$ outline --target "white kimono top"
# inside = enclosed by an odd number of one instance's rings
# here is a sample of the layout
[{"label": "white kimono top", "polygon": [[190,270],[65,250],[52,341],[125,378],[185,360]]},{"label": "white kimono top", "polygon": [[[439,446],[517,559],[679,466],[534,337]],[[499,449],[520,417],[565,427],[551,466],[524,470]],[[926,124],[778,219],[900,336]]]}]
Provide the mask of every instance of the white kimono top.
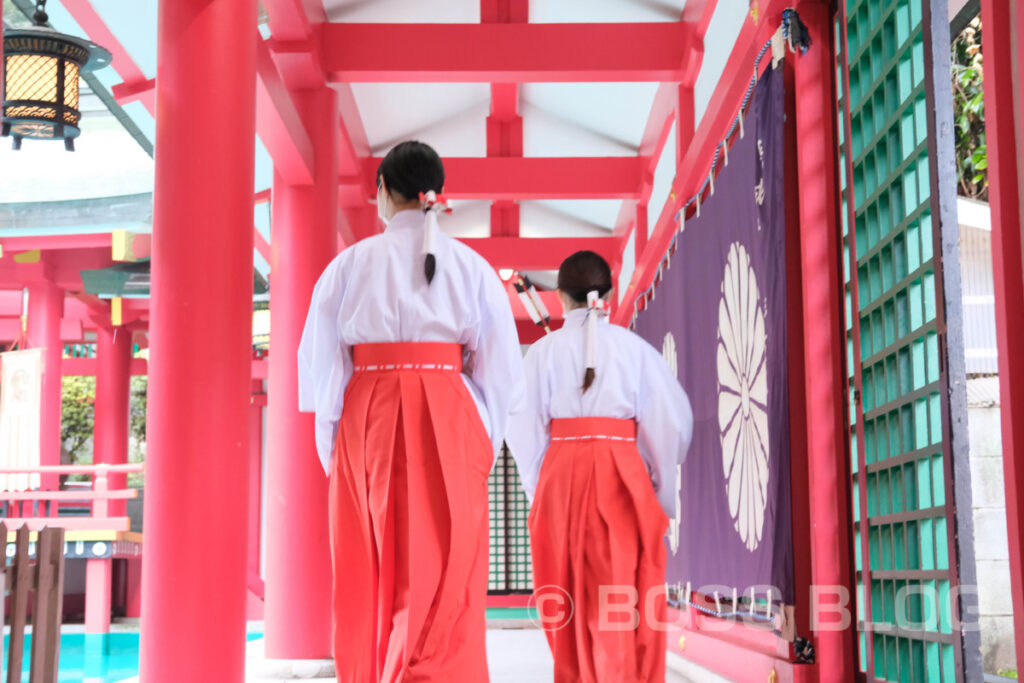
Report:
[{"label": "white kimono top", "polygon": [[568,311],[562,328],[542,338],[530,348],[525,358],[526,396],[524,407],[511,415],[507,442],[516,461],[525,491],[532,502],[544,457],[549,445],[551,420],[561,418],[602,417],[624,419],[635,418],[637,425],[637,446],[647,466],[660,504],[670,518],[675,516],[676,490],[676,466],[685,456],[690,444],[693,430],[693,416],[688,398],[661,354],[643,339],[626,328],[610,324],[602,314],[597,327],[595,382],[586,393],[581,392],[585,368],[585,323],[589,311],[584,308]]},{"label": "white kimono top", "polygon": [[352,373],[351,346],[364,343],[420,342],[446,342],[464,345],[463,377],[497,452],[504,438],[509,411],[521,395],[523,378],[522,359],[517,330],[506,289],[492,267],[471,248],[439,232],[434,245],[437,269],[431,285],[426,282],[422,250],[425,215],[418,210],[398,211],[383,233],[361,241],[344,250],[327,267],[315,287],[298,352],[299,411],[315,412],[316,445],[323,468],[329,473],[338,421],[342,413],[344,392]]}]

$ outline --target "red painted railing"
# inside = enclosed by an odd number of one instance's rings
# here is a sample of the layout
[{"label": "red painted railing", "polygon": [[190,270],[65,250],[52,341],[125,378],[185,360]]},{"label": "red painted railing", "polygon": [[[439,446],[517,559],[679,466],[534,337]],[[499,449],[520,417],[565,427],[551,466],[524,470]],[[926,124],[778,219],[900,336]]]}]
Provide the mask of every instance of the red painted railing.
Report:
[{"label": "red painted railing", "polygon": [[[125,516],[111,516],[109,512],[109,501],[134,499],[138,496],[138,490],[132,488],[110,489],[110,475],[142,472],[145,465],[141,464],[74,466],[43,466],[31,468],[0,468],[0,475],[33,474],[67,475],[82,474],[92,476],[92,487],[85,489],[9,491],[0,492],[0,505],[6,505],[7,514],[4,520],[8,527],[16,529],[25,524],[33,531],[48,527],[62,527],[68,530],[103,530],[128,531],[130,526],[129,518]],[[61,506],[68,512],[69,503],[78,510],[84,507],[87,514],[60,515]]]}]

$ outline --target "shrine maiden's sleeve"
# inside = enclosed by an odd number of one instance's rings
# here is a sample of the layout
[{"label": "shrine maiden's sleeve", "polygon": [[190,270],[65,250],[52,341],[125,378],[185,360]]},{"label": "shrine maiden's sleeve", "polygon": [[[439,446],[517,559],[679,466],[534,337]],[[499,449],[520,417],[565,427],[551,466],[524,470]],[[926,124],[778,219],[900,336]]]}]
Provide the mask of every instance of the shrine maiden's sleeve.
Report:
[{"label": "shrine maiden's sleeve", "polygon": [[342,411],[344,389],[352,374],[352,363],[349,349],[342,344],[339,333],[339,311],[345,290],[347,264],[351,250],[341,253],[328,265],[315,286],[307,318],[298,350],[298,377],[299,411],[315,413],[315,436],[318,455],[325,472],[329,474],[337,426]]},{"label": "shrine maiden's sleeve", "polygon": [[517,329],[507,293],[501,281],[488,264],[479,258],[481,268],[479,294],[480,323],[474,342],[470,345],[471,361],[470,380],[482,397],[487,415],[482,417],[491,439],[495,454],[499,451],[506,436],[509,415],[521,402],[524,383],[522,357]]},{"label": "shrine maiden's sleeve", "polygon": [[542,462],[550,443],[550,395],[548,377],[548,359],[545,351],[546,345],[543,339],[533,345],[527,353],[524,362],[526,380],[524,398],[518,409],[511,414],[507,442],[516,463],[524,491],[532,504],[538,482]]},{"label": "shrine maiden's sleeve", "polygon": [[640,366],[641,379],[637,396],[636,416],[637,424],[637,445],[649,467],[659,503],[670,518],[675,517],[676,497],[675,484],[677,463],[681,463],[685,457],[691,443],[693,428],[693,416],[688,397],[660,353],[643,341]]}]

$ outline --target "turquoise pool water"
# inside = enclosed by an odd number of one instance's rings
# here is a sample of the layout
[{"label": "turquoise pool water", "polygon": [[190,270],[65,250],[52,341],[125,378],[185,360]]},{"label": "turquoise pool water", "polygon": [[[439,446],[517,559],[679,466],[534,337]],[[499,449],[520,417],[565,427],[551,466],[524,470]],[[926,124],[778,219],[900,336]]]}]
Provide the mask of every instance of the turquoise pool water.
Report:
[{"label": "turquoise pool water", "polygon": [[[138,674],[139,654],[139,633],[112,633],[104,636],[90,635],[79,633],[66,633],[61,636],[59,683],[114,683]],[[24,667],[21,680],[25,683],[29,682],[29,654],[31,650],[31,635],[26,635]],[[251,640],[262,637],[261,633],[248,633],[246,639]],[[4,637],[5,665],[9,636]],[[7,680],[5,670],[0,680]]]}]

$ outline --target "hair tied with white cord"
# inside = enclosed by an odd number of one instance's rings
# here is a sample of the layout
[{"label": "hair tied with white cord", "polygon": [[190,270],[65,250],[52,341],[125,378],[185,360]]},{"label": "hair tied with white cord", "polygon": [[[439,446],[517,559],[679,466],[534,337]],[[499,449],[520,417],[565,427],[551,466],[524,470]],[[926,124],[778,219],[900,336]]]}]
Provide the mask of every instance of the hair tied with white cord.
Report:
[{"label": "hair tied with white cord", "polygon": [[426,215],[424,231],[422,252],[425,258],[424,271],[428,284],[432,283],[433,278],[436,271],[436,234],[440,230],[437,218],[438,213],[451,213],[452,209],[448,199],[432,190],[425,193],[421,192],[419,198],[423,210]]},{"label": "hair tied with white cord", "polygon": [[587,293],[587,312],[585,346],[586,369],[582,388],[584,393],[589,389],[593,382],[596,374],[597,325],[599,317],[607,313],[607,303],[600,295],[599,290],[592,290]]}]

